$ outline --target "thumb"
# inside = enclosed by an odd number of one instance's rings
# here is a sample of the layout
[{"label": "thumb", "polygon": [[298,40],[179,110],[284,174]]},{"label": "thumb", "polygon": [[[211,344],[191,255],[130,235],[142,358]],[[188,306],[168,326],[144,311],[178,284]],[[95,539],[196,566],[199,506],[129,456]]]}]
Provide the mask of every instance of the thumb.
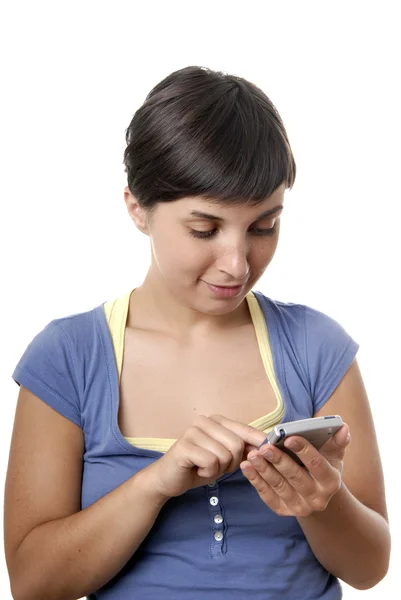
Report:
[{"label": "thumb", "polygon": [[341,458],[343,457],[346,448],[350,442],[351,438],[349,430],[348,425],[344,423],[344,424],[338,432],[322,447],[321,451],[326,457]]},{"label": "thumb", "polygon": [[336,446],[340,448],[344,448],[347,447],[350,442],[351,438],[349,429],[348,424],[344,423],[340,430],[333,436],[333,440]]}]

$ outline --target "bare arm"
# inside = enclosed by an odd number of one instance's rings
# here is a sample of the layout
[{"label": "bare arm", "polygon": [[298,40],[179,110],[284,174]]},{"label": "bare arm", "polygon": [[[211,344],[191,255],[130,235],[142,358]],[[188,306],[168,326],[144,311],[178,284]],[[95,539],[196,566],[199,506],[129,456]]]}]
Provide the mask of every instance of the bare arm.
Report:
[{"label": "bare arm", "polygon": [[6,556],[14,600],[72,600],[89,594],[105,584],[122,569],[151,529],[162,507],[171,497],[181,495],[189,489],[204,485],[225,473],[235,471],[250,449],[259,447],[265,437],[263,433],[243,424],[235,422],[218,415],[198,416],[193,424],[164,456],[82,511],[80,507],[83,443],[83,435],[80,428],[63,417],[26,389],[21,388],[16,414],[6,485],[5,512],[5,534]]},{"label": "bare arm", "polygon": [[[289,437],[285,444],[299,456],[307,468],[301,467],[277,447],[265,445],[259,450],[250,452],[246,461],[240,465],[244,473],[266,504],[280,516],[296,516],[315,555],[327,570],[357,589],[366,589],[374,586],[384,577],[388,569],[390,549],[390,537],[387,517],[382,469],[369,405],[357,364],[355,360],[338,387],[326,404],[315,416],[338,414],[342,416],[346,424],[319,452],[304,438],[297,436]],[[348,448],[348,427],[351,432],[352,440]]]},{"label": "bare arm", "polygon": [[355,498],[346,487],[342,486],[324,511],[313,513],[308,517],[298,519],[308,541],[315,555],[327,570],[355,588],[361,590],[370,588],[377,584],[385,575],[388,569],[390,545],[390,538],[388,524],[382,516],[365,505]]},{"label": "bare arm", "polygon": [[373,421],[365,389],[357,362],[356,359],[329,400],[316,416],[340,414],[349,427],[352,438],[344,458],[343,485],[333,497],[324,511],[313,513],[309,516],[298,519],[312,549],[319,560],[329,571],[358,589],[365,589],[373,586],[384,577],[388,568],[390,548],[390,537],[387,519],[383,474]]},{"label": "bare arm", "polygon": [[80,510],[83,444],[83,435],[80,428],[56,412],[25,388],[21,387],[16,412],[5,491],[5,547],[12,592],[15,600],[73,600],[86,595],[101,587],[120,571],[149,532],[167,498],[155,494],[148,482],[146,468],[84,510]]}]

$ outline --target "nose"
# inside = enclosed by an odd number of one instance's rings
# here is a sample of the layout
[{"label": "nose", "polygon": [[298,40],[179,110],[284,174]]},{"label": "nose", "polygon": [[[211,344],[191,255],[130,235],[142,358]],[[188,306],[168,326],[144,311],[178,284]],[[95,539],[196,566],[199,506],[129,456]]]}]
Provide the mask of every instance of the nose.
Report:
[{"label": "nose", "polygon": [[243,283],[247,278],[249,273],[248,252],[247,243],[243,240],[228,244],[223,248],[221,248],[220,254],[216,262],[218,270],[230,276],[231,279],[238,283]]}]

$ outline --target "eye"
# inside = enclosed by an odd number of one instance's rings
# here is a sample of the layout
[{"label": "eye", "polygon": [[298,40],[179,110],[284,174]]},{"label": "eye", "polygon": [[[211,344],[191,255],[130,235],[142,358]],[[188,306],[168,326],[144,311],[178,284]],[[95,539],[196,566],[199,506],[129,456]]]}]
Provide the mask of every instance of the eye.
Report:
[{"label": "eye", "polygon": [[198,239],[207,239],[211,238],[217,233],[217,229],[215,227],[215,229],[208,231],[197,231],[199,230],[190,229],[189,234]]},{"label": "eye", "polygon": [[[273,236],[276,232],[276,221],[275,219],[273,226],[269,228],[253,228],[248,231],[253,235],[262,237],[265,236]],[[217,233],[219,229],[215,228],[208,231],[200,231],[192,229],[189,230],[190,235],[198,239],[212,239]]]},{"label": "eye", "polygon": [[272,236],[275,234],[276,230],[276,224],[275,224],[270,228],[254,228],[252,231],[253,234],[257,236]]}]

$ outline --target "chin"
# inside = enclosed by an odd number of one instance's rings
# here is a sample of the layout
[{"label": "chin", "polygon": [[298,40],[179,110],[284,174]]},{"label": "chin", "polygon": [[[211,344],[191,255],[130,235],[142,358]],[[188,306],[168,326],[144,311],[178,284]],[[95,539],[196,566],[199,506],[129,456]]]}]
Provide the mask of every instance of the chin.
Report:
[{"label": "chin", "polygon": [[192,308],[197,311],[204,314],[214,315],[218,316],[228,314],[236,310],[244,300],[245,295],[241,294],[241,296],[225,299],[213,299],[213,298],[208,301],[200,302],[193,303]]}]

